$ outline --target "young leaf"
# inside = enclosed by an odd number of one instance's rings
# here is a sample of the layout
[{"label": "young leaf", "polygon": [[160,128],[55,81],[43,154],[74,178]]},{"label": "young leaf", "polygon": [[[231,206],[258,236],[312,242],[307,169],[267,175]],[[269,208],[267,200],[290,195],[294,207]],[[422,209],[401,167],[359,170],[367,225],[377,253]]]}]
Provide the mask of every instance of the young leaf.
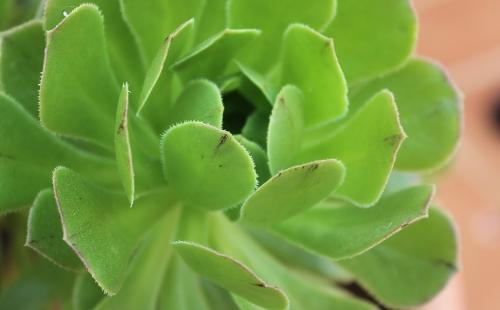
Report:
[{"label": "young leaf", "polygon": [[119,0],[46,0],[44,4],[44,19],[45,29],[49,30],[57,26],[63,18],[75,8],[83,4],[90,2],[98,6],[104,17],[104,23],[106,43],[109,52],[111,65],[120,83],[127,81],[134,92],[139,90],[145,70],[144,58],[129,28],[123,19],[120,6]]},{"label": "young leaf", "polygon": [[63,240],[63,232],[59,215],[53,193],[51,189],[47,189],[40,192],[37,196],[29,213],[26,245],[30,247],[54,263],[65,268],[73,270],[81,270],[83,266],[79,258]]},{"label": "young leaf", "polygon": [[221,254],[203,246],[187,242],[178,241],[174,243],[174,247],[188,265],[195,271],[216,284],[248,300],[257,305],[270,309],[286,309],[288,306],[288,300],[285,294],[280,290],[267,284],[245,266],[241,263],[228,256]]},{"label": "young leaf", "polygon": [[304,129],[304,98],[302,93],[296,86],[287,85],[281,89],[278,95],[271,114],[269,124],[267,135],[267,150],[269,161],[270,170],[274,174],[281,170],[291,167],[296,163],[297,156],[302,147],[302,136]]},{"label": "young leaf", "polygon": [[129,122],[129,95],[128,84],[124,84],[118,101],[115,125],[115,139],[114,137],[116,164],[124,190],[131,205],[132,205],[135,197],[135,186],[134,165],[132,152],[130,142],[128,120]]},{"label": "young leaf", "polygon": [[190,82],[186,85],[170,110],[165,123],[167,128],[174,125],[187,121],[199,121],[213,126],[218,128],[222,128],[222,120],[224,107],[222,100],[222,96],[218,88],[214,83],[207,80],[195,80]]},{"label": "young leaf", "polygon": [[369,96],[385,87],[393,92],[395,97],[402,124],[409,138],[402,144],[395,167],[400,170],[417,171],[433,169],[445,163],[457,146],[461,130],[461,97],[457,90],[444,73],[438,66],[425,60],[413,59],[398,71],[384,77],[372,81],[353,91],[351,99],[353,109],[358,109]]},{"label": "young leaf", "polygon": [[349,120],[327,135],[318,135],[320,141],[306,149],[301,155],[300,162],[306,162],[319,159],[336,158],[345,164],[347,172],[345,181],[335,194],[356,204],[365,207],[373,205],[379,198],[382,193],[395,161],[397,152],[401,143],[405,139],[405,134],[400,124],[397,109],[392,94],[388,91],[384,90],[375,95]]},{"label": "young leaf", "polygon": [[[195,47],[191,53],[176,62],[171,68],[178,73],[183,81],[187,81],[198,78],[205,78],[217,81],[221,76],[231,74],[229,67],[234,56],[252,41],[260,35],[260,31],[253,29],[225,29],[225,30],[213,36]],[[210,59],[210,61],[205,60]],[[233,71],[237,70],[231,69]]]},{"label": "young leaf", "polygon": [[271,177],[268,165],[267,155],[263,148],[256,143],[249,140],[243,136],[238,135],[234,138],[247,150],[254,162],[257,175],[258,184],[262,184],[268,180]]},{"label": "young leaf", "polygon": [[270,225],[284,220],[308,209],[314,206],[333,192],[342,182],[344,178],[345,170],[344,166],[338,160],[331,159],[329,160],[323,160],[289,168],[280,172],[265,183],[260,187],[247,199],[242,208],[241,215],[242,221],[251,223],[257,225]]},{"label": "young leaf", "polygon": [[0,34],[0,85],[2,90],[14,97],[27,111],[36,116],[38,113],[38,86],[40,79],[40,73],[42,69],[45,37],[43,32],[41,21],[37,20],[33,20],[14,28]]},{"label": "young leaf", "polygon": [[192,18],[198,20],[206,0],[185,0],[180,2],[177,0],[151,0],[146,3],[142,0],[119,0],[124,18],[131,30],[145,58],[145,63],[150,65],[167,34],[171,33],[182,23]]},{"label": "young leaf", "polygon": [[159,220],[145,238],[129,267],[129,271],[123,286],[115,296],[107,297],[93,309],[99,310],[110,309],[148,309],[152,310],[157,309],[156,305],[158,297],[161,293],[161,287],[166,269],[172,256],[172,248],[169,243],[171,242],[176,229],[176,225],[179,217],[180,209],[176,207],[168,210],[161,220]]},{"label": "young leaf", "polygon": [[104,291],[109,295],[115,295],[121,286],[126,274],[130,259],[139,241],[144,235],[149,227],[158,220],[159,216],[165,212],[172,203],[172,194],[165,190],[156,191],[137,200],[135,208],[130,208],[125,196],[102,189],[90,183],[71,170],[63,167],[59,167],[54,170],[53,179],[54,191],[56,200],[63,226],[63,239],[78,255],[90,273]]},{"label": "young leaf", "polygon": [[274,99],[277,92],[274,88],[273,84],[269,78],[260,74],[248,66],[238,62],[238,66],[244,78],[241,84],[240,89],[244,96],[247,96],[252,103],[256,104],[259,109],[268,110],[270,106],[274,103]]},{"label": "young leaf", "polygon": [[348,103],[346,82],[336,56],[332,39],[326,37],[306,26],[298,24],[294,24],[289,27],[285,33],[283,41],[283,53],[281,63],[281,85],[294,84],[304,92],[304,120],[307,126],[314,126],[330,122],[344,115],[347,111]]},{"label": "young leaf", "polygon": [[380,76],[403,65],[412,53],[415,45],[417,33],[417,20],[410,1],[404,0],[384,0],[380,1],[364,0],[338,0],[337,15],[324,34],[335,39],[337,54],[348,82],[352,83]]},{"label": "young leaf", "polygon": [[359,254],[373,247],[410,224],[422,218],[427,216],[428,206],[434,191],[432,186],[418,186],[395,193],[383,198],[374,206],[368,209],[354,208],[346,203],[335,206],[331,201],[325,201],[318,206],[299,215],[276,225],[272,227],[280,236],[317,253],[336,259],[348,258]]},{"label": "young leaf", "polygon": [[112,146],[114,134],[113,121],[116,109],[116,102],[119,92],[119,88],[111,69],[107,53],[104,34],[104,21],[97,7],[89,4],[84,4],[75,9],[54,28],[48,32],[45,59],[40,88],[40,120],[45,127],[59,134],[89,140],[108,148]]},{"label": "young leaf", "polygon": [[212,210],[222,209],[234,206],[241,202],[252,192],[256,185],[256,176],[252,160],[246,151],[233,137],[230,133],[199,122],[187,122],[170,128],[162,138],[162,154],[164,174],[166,179],[172,186],[181,199],[188,204]]},{"label": "young leaf", "polygon": [[457,243],[455,231],[450,219],[438,209],[432,208],[429,213],[429,218],[417,222],[373,249],[357,257],[338,262],[345,268],[354,275],[358,282],[378,300],[392,308],[413,308],[426,302],[442,289],[449,279],[457,270]]},{"label": "young leaf", "polygon": [[177,29],[165,38],[165,39],[152,62],[145,76],[140,95],[138,107],[138,114],[144,108],[148,99],[160,78],[161,74],[168,74],[163,71],[167,71],[170,66],[179,56],[183,47],[186,45],[186,41],[190,38],[193,30],[194,20],[190,19],[180,25]]},{"label": "young leaf", "polygon": [[241,58],[248,65],[259,72],[264,73],[274,66],[279,56],[280,46],[283,34],[288,25],[292,23],[302,23],[308,25],[316,30],[320,30],[331,22],[335,14],[336,0],[316,0],[310,3],[299,0],[289,0],[278,4],[267,0],[229,0],[227,5],[228,22],[228,26],[235,29],[248,28],[254,28],[262,30],[262,36],[253,44],[252,48],[245,51]]},{"label": "young leaf", "polygon": [[248,117],[241,132],[243,136],[257,143],[261,146],[266,146],[267,133],[267,129],[269,125],[269,115],[260,111],[255,111]]}]

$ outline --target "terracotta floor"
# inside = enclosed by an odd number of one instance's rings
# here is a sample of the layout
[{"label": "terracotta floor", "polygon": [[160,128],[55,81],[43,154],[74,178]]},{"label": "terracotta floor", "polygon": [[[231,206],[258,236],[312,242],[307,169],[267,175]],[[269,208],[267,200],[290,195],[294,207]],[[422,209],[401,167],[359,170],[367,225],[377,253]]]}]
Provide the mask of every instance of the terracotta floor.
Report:
[{"label": "terracotta floor", "polygon": [[[496,310],[500,309],[500,127],[495,131],[492,120],[491,111],[495,101],[500,105],[500,0],[414,0],[415,6],[419,13],[420,27],[418,54],[431,57],[446,66],[452,78],[461,89],[465,96],[465,127],[462,143],[451,171],[440,181],[438,198],[442,206],[449,210],[458,222],[461,242],[462,271],[452,282],[446,291],[434,301],[435,309],[446,309]],[[454,300],[455,304],[447,304],[446,300]]]}]

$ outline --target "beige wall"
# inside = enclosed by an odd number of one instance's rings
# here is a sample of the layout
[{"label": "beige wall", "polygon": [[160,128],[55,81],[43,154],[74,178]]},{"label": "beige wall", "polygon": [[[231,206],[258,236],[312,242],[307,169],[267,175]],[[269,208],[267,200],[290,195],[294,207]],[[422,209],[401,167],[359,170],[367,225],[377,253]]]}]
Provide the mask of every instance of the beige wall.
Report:
[{"label": "beige wall", "polygon": [[[436,59],[447,67],[451,76],[462,90],[465,96],[465,127],[462,144],[451,172],[440,181],[438,198],[442,205],[451,212],[458,222],[461,242],[462,272],[452,282],[446,291],[434,301],[435,309],[452,309],[495,310],[500,309],[500,131],[495,131],[489,114],[496,97],[500,102],[500,0],[414,0],[420,21],[420,36],[418,48],[418,54]],[[446,304],[448,299],[453,299],[456,304]],[[463,307],[459,306],[462,301]]]}]

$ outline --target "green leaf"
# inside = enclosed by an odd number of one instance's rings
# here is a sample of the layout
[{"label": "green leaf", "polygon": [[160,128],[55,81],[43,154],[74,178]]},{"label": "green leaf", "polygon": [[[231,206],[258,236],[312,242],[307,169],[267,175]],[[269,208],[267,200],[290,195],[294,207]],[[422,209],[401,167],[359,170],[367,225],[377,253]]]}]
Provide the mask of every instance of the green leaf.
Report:
[{"label": "green leaf", "polygon": [[290,310],[316,309],[375,310],[374,306],[354,298],[334,288],[330,279],[323,281],[313,277],[308,277],[303,273],[296,273],[294,269],[290,269],[279,263],[275,258],[258,246],[252,238],[242,231],[241,227],[229,222],[226,218],[219,216],[218,221],[213,224],[214,236],[212,242],[216,250],[231,255],[244,263],[257,273],[271,282],[276,284],[286,293],[290,300]]},{"label": "green leaf", "polygon": [[[140,95],[138,106],[138,115],[146,105],[147,101],[153,90],[157,85],[162,75],[171,75],[171,73],[166,72],[170,66],[179,56],[183,48],[186,44],[186,41],[189,40],[193,32],[194,20],[190,19],[179,26],[169,35],[165,39],[152,62],[145,76]],[[166,83],[170,82],[171,77],[169,76],[167,79]]]},{"label": "green leaf", "polygon": [[344,72],[349,83],[357,82],[364,79],[368,79],[380,76],[403,65],[412,53],[416,42],[417,32],[417,20],[410,1],[404,0],[384,0],[380,1],[364,0],[338,0],[337,16],[325,31],[326,36],[334,38],[336,45],[336,51]]},{"label": "green leaf", "polygon": [[39,191],[50,186],[50,179],[51,171],[59,164],[64,164],[80,171],[100,184],[111,185],[117,181],[114,165],[111,161],[84,153],[62,141],[42,128],[34,118],[14,100],[0,92],[0,114],[2,118],[0,125],[0,214],[14,210],[19,207],[29,205]]},{"label": "green leaf", "polygon": [[40,21],[34,20],[7,31],[0,34],[0,86],[2,90],[14,97],[27,111],[36,116],[38,113],[38,87],[40,79],[40,73],[42,69],[45,37],[42,29],[42,25]]},{"label": "green leaf", "polygon": [[278,95],[271,114],[269,124],[267,135],[267,150],[269,161],[270,170],[274,174],[281,170],[291,167],[295,164],[298,154],[301,150],[302,146],[302,136],[304,129],[304,117],[303,113],[304,109],[304,98],[302,93],[296,86],[288,85],[281,89]]},{"label": "green leaf", "polygon": [[335,259],[349,258],[360,254],[375,246],[415,221],[427,216],[428,206],[434,191],[432,186],[417,186],[383,197],[376,205],[368,209],[355,208],[346,203],[335,204],[330,201],[325,201],[318,206],[299,215],[274,226],[273,230],[283,238],[322,255]]},{"label": "green leaf", "polygon": [[156,305],[158,297],[162,293],[161,288],[165,272],[172,255],[172,248],[169,243],[171,242],[176,229],[176,224],[178,220],[180,211],[178,207],[176,208],[171,208],[159,221],[147,235],[130,265],[129,271],[123,286],[115,296],[105,298],[95,309],[103,310],[106,309],[157,309]]},{"label": "green leaf", "polygon": [[387,76],[370,82],[353,91],[351,99],[353,109],[358,109],[368,97],[381,89],[387,88],[394,93],[402,124],[409,138],[401,146],[396,163],[396,168],[400,170],[417,171],[433,169],[445,163],[456,148],[459,140],[462,125],[461,114],[461,96],[440,67],[425,60],[414,59],[398,71]]},{"label": "green leaf", "polygon": [[147,64],[151,63],[166,36],[171,33],[182,23],[192,18],[197,20],[202,11],[205,0],[185,0],[181,2],[177,0],[151,0],[146,3],[141,0],[119,0],[125,21],[129,26],[144,56]]},{"label": "green leaf", "polygon": [[226,29],[203,42],[193,49],[193,51],[183,58],[173,64],[172,69],[177,72],[183,81],[187,81],[198,78],[206,78],[217,82],[222,76],[237,72],[236,68],[229,68],[233,59],[239,52],[260,35],[260,31],[255,29]]},{"label": "green leaf", "polygon": [[89,2],[97,5],[104,17],[104,22],[106,42],[110,57],[110,62],[118,79],[119,83],[127,82],[131,85],[131,89],[135,92],[139,90],[145,70],[144,61],[139,48],[122,16],[119,0],[46,0],[44,15],[45,29],[49,30],[55,27],[72,9]]},{"label": "green leaf", "polygon": [[392,94],[385,89],[375,95],[350,119],[333,130],[319,132],[315,134],[319,141],[309,141],[312,145],[306,146],[300,161],[305,162],[318,159],[336,158],[345,164],[347,172],[345,181],[334,195],[350,201],[357,205],[366,207],[374,204],[382,194],[395,161],[397,152],[401,143],[405,139],[405,134],[399,122],[398,113]]},{"label": "green leaf", "polygon": [[256,225],[270,225],[284,220],[308,209],[312,207],[330,195],[344,181],[345,168],[339,161],[332,159],[328,160],[323,160],[289,168],[280,172],[265,183],[260,187],[247,199],[242,208],[241,215],[242,221],[249,222]]},{"label": "green leaf", "polygon": [[272,81],[267,77],[262,75],[251,68],[241,63],[237,63],[241,73],[244,77],[240,86],[240,92],[253,103],[255,104],[257,108],[263,109],[264,111],[268,110],[273,103],[277,92],[274,88]]},{"label": "green leaf", "polygon": [[51,189],[47,189],[40,192],[37,196],[29,212],[27,237],[26,241],[26,245],[30,247],[54,263],[65,268],[72,270],[81,270],[83,266],[77,255],[72,250],[63,240],[63,233],[59,215],[53,193]]},{"label": "green leaf", "polygon": [[39,191],[50,186],[50,169],[42,167],[6,157],[0,155],[0,215],[19,210],[21,208],[29,206]]},{"label": "green leaf", "polygon": [[222,100],[222,96],[218,88],[214,83],[207,80],[195,80],[190,82],[186,85],[170,110],[165,122],[166,126],[168,127],[187,121],[199,121],[213,126],[218,128],[222,128],[222,120],[224,107]]},{"label": "green leaf", "polygon": [[243,136],[257,143],[261,146],[266,146],[267,133],[267,129],[269,125],[269,115],[260,111],[255,111],[248,117],[241,132]]},{"label": "green leaf", "polygon": [[243,136],[238,135],[234,138],[247,150],[253,160],[257,174],[257,178],[258,184],[262,184],[270,178],[270,174],[266,152],[264,150],[261,146],[254,142],[249,140]]},{"label": "green leaf", "polygon": [[135,191],[134,166],[130,142],[128,122],[129,118],[128,114],[129,112],[129,96],[128,84],[124,84],[118,101],[115,125],[115,140],[114,138],[116,163],[118,171],[124,190],[131,205],[134,203]]},{"label": "green leaf", "polygon": [[41,80],[40,93],[40,118],[43,125],[47,128],[59,134],[89,140],[108,148],[112,146],[114,134],[113,125],[119,89],[109,63],[104,36],[104,21],[97,7],[89,4],[84,4],[75,9],[54,28],[47,33],[47,42],[44,66]]},{"label": "green leaf", "polygon": [[199,309],[202,310],[211,310],[208,306],[204,297],[204,293],[201,286],[200,279],[184,262],[178,254],[175,251],[165,277],[162,289],[162,293],[159,297],[157,309],[166,310],[176,309],[183,310]]},{"label": "green leaf", "polygon": [[174,243],[174,247],[188,265],[195,271],[216,284],[260,306],[270,309],[286,309],[288,306],[288,300],[285,294],[280,290],[267,284],[245,266],[241,263],[228,256],[219,253],[203,246],[188,242],[178,241]]},{"label": "green leaf", "polygon": [[242,60],[256,70],[260,72],[266,71],[275,65],[279,55],[283,33],[289,24],[294,23],[301,23],[306,24],[315,29],[319,30],[328,25],[335,15],[336,7],[336,0],[317,0],[313,3],[299,0],[289,0],[278,3],[266,0],[229,0],[227,9],[228,11],[228,26],[235,29],[246,28],[254,28],[262,30],[262,36],[243,54]]},{"label": "green leaf", "polygon": [[227,0],[206,0],[200,18],[198,19],[195,39],[195,43],[201,42],[205,40],[226,28],[227,16]]},{"label": "green leaf", "polygon": [[283,52],[281,64],[281,85],[292,84],[300,88],[304,93],[304,113],[305,123],[309,127],[330,122],[346,114],[348,105],[346,82],[336,56],[332,39],[326,37],[305,25],[295,24],[289,27],[285,33],[283,44]]},{"label": "green leaf", "polygon": [[102,291],[96,283],[89,273],[85,272],[80,274],[76,279],[74,289],[73,287],[72,302],[73,308],[76,310],[84,310],[93,309],[104,296]]},{"label": "green leaf", "polygon": [[366,253],[349,260],[340,261],[341,265],[350,271],[364,288],[368,290],[373,296],[384,304],[392,308],[412,308],[428,301],[445,286],[448,280],[457,270],[457,243],[455,230],[449,218],[438,209],[430,209],[429,218],[420,221],[410,226],[398,234]]},{"label": "green leaf", "polygon": [[243,201],[254,189],[256,185],[256,176],[252,160],[246,151],[233,137],[230,133],[199,122],[187,122],[170,128],[162,138],[162,150],[164,174],[166,179],[183,201],[191,205],[212,210],[227,208],[234,206]]},{"label": "green leaf", "polygon": [[156,191],[137,199],[135,208],[129,208],[129,203],[124,195],[102,189],[90,183],[75,172],[63,167],[59,167],[54,171],[53,180],[55,196],[63,226],[63,239],[78,255],[100,287],[109,295],[115,295],[121,286],[126,274],[130,259],[139,241],[147,231],[147,228],[157,221],[159,216],[165,212],[173,204],[171,192],[164,190]]}]

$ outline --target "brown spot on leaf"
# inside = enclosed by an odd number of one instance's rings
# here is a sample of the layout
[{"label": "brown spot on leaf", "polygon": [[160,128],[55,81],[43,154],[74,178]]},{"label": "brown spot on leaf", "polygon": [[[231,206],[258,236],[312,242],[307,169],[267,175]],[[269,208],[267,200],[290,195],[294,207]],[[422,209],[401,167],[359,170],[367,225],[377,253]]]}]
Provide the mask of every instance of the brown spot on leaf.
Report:
[{"label": "brown spot on leaf", "polygon": [[261,288],[265,288],[267,286],[263,283],[255,283],[254,286],[261,287]]},{"label": "brown spot on leaf", "polygon": [[394,146],[398,144],[402,139],[402,135],[401,134],[398,134],[394,135],[388,136],[384,138],[384,142],[392,146]]},{"label": "brown spot on leaf", "polygon": [[219,140],[219,141],[216,147],[215,152],[217,152],[222,145],[226,143],[228,138],[228,134],[226,133],[224,133]]}]

